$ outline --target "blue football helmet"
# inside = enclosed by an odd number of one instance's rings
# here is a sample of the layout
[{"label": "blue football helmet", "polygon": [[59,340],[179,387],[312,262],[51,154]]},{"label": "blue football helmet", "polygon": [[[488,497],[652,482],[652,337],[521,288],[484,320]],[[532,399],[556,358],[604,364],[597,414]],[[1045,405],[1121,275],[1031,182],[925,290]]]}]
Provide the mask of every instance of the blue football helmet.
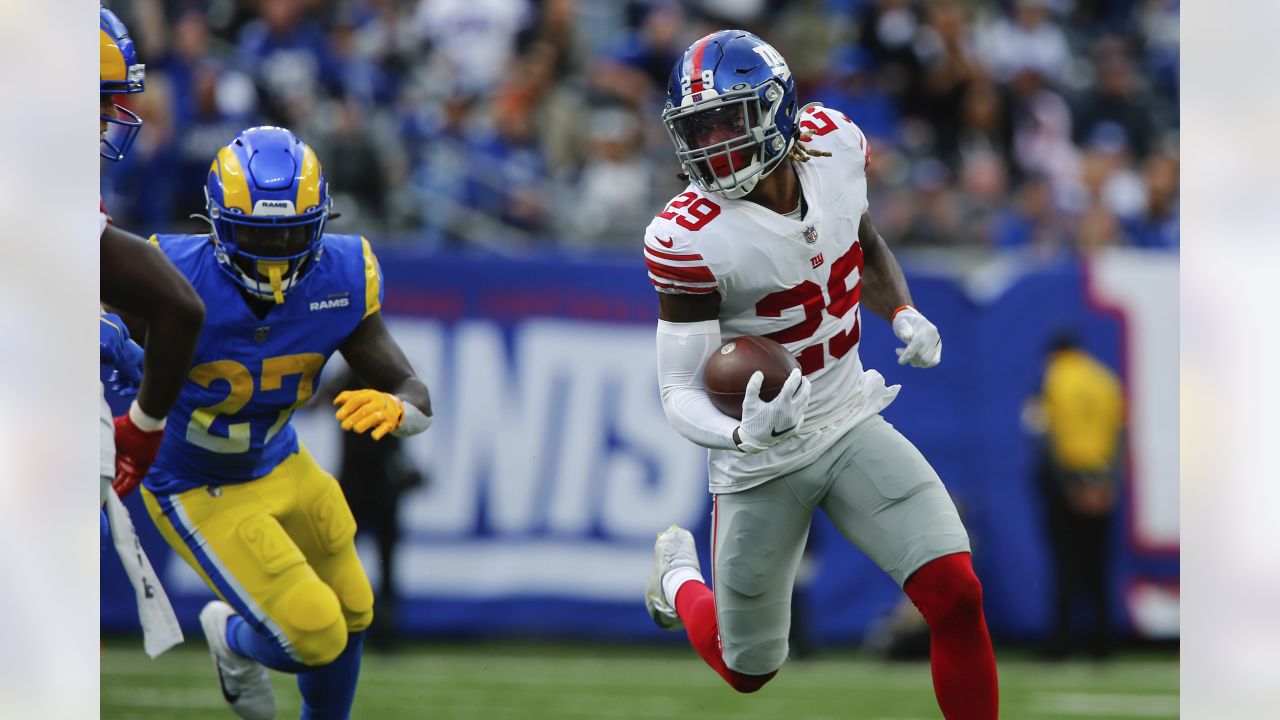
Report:
[{"label": "blue football helmet", "polygon": [[[100,6],[100,95],[132,94],[144,92],[145,66],[138,62],[136,47],[127,29],[114,13]],[[100,156],[115,161],[122,159],[134,141],[143,124],[142,119],[130,110],[115,104],[115,117],[100,113],[100,118],[104,124],[100,139]]]},{"label": "blue football helmet", "polygon": [[253,296],[283,304],[285,294],[299,286],[317,266],[323,249],[323,231],[332,208],[327,182],[315,152],[287,129],[269,126],[247,128],[217,154],[211,166],[205,187],[206,208],[219,265],[229,277]]},{"label": "blue football helmet", "polygon": [[740,30],[723,30],[705,36],[690,46],[676,63],[669,80],[668,97],[663,119],[685,172],[698,188],[733,198],[744,197],[785,158],[795,142],[797,107],[795,82],[781,53],[754,34]]}]

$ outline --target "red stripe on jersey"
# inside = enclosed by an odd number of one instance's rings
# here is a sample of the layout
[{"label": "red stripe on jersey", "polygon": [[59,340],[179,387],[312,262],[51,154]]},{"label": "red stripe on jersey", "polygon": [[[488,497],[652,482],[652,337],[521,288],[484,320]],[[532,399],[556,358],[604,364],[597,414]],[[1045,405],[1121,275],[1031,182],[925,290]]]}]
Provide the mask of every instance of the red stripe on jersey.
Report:
[{"label": "red stripe on jersey", "polygon": [[708,35],[697,42],[694,47],[692,53],[690,78],[692,83],[690,91],[693,93],[698,93],[704,91],[704,87],[702,83],[703,58],[706,46],[710,40]]},{"label": "red stripe on jersey", "polygon": [[713,283],[717,280],[706,266],[679,267],[661,264],[646,258],[646,264],[650,272],[661,277],[684,282],[705,283]]},{"label": "red stripe on jersey", "polygon": [[659,288],[673,290],[691,294],[706,294],[719,291],[717,287],[693,287],[681,285],[676,285],[659,282],[651,277],[650,280],[653,285]]},{"label": "red stripe on jersey", "polygon": [[686,261],[703,260],[702,256],[696,253],[688,254],[683,254],[669,253],[646,246],[646,251],[650,254],[656,257],[668,260],[677,261]]},{"label": "red stripe on jersey", "polygon": [[718,494],[713,496],[712,542],[711,552],[712,568],[712,586],[715,587],[716,552],[717,548],[716,540],[718,535]]}]

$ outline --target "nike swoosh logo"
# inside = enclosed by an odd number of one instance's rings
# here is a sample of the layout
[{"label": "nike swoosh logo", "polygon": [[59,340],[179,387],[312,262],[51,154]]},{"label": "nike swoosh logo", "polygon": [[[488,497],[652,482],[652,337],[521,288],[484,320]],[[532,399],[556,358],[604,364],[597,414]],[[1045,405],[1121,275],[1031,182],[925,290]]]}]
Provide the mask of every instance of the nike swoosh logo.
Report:
[{"label": "nike swoosh logo", "polygon": [[239,700],[240,694],[233,694],[227,689],[220,666],[218,666],[217,669],[219,677],[220,689],[225,700],[230,704],[236,703]]},{"label": "nike swoosh logo", "polygon": [[659,244],[667,248],[672,248],[674,244],[674,239],[670,238],[665,241],[660,238],[655,238]]},{"label": "nike swoosh logo", "polygon": [[799,425],[794,425],[789,428],[780,431],[776,430],[771,430],[771,437],[779,437],[790,432],[795,429]]}]

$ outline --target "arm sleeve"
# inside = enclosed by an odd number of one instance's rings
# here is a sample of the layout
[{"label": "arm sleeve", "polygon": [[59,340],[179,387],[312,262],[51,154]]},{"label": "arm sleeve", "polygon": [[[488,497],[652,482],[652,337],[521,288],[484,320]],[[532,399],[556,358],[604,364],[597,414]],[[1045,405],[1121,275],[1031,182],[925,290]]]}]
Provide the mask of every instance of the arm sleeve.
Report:
[{"label": "arm sleeve", "polygon": [[673,323],[659,320],[657,331],[657,362],[662,404],[669,423],[679,434],[697,445],[713,449],[740,450],[732,438],[739,422],[717,410],[705,393],[702,372],[704,364],[720,344],[719,322],[714,320],[691,323]]}]

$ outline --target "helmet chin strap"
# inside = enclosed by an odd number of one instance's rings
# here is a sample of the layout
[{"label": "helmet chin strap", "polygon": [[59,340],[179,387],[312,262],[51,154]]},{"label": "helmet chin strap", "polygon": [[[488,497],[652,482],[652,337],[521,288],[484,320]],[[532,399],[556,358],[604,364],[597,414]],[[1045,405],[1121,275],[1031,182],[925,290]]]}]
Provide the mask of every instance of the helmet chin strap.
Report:
[{"label": "helmet chin strap", "polygon": [[257,260],[255,265],[258,272],[266,275],[269,280],[265,283],[252,277],[237,265],[231,265],[241,280],[241,284],[245,291],[260,299],[273,301],[277,304],[283,304],[285,300],[285,293],[294,283],[294,277],[285,278],[283,273],[288,267],[288,261]]},{"label": "helmet chin strap", "polygon": [[272,295],[276,304],[283,304],[285,300],[283,290],[283,283],[282,279],[283,273],[288,267],[288,262],[284,261],[278,261],[258,260],[257,265],[258,271],[267,275],[270,284]]}]

